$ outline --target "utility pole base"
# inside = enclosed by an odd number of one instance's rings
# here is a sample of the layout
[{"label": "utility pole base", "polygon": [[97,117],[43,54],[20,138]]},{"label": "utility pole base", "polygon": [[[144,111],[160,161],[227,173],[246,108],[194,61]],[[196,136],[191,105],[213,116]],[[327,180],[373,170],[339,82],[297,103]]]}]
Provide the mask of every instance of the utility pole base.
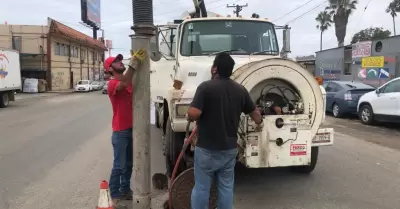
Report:
[{"label": "utility pole base", "polygon": [[143,208],[150,209],[151,207],[151,199],[150,194],[146,196],[141,196],[137,195],[136,197],[134,194],[133,199],[133,209],[139,208],[139,209]]}]

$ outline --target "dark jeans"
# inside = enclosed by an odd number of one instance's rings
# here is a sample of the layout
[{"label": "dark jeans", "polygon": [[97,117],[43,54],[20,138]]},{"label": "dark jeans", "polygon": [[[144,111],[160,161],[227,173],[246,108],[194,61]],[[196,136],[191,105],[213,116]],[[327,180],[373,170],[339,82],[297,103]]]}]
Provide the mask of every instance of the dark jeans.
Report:
[{"label": "dark jeans", "polygon": [[213,178],[215,178],[217,186],[217,194],[218,200],[217,208],[226,209],[232,209],[233,205],[234,172],[234,170],[236,163],[237,149],[226,150],[222,151],[215,151],[207,150],[196,146],[194,156],[194,171],[195,185],[192,191],[191,202],[192,209],[208,209],[210,192]]},{"label": "dark jeans", "polygon": [[112,132],[112,141],[114,156],[113,167],[111,173],[109,184],[110,192],[112,198],[119,198],[121,195],[121,193],[127,193],[131,191],[130,186],[130,182],[132,174],[133,160],[133,144],[132,129],[127,129],[129,130],[118,131]]}]

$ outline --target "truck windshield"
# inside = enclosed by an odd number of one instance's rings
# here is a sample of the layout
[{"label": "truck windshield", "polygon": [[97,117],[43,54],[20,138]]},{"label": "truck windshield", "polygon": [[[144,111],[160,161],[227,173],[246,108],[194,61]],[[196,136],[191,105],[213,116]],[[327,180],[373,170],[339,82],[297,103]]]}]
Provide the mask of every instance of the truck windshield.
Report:
[{"label": "truck windshield", "polygon": [[275,32],[274,25],[268,22],[245,20],[204,20],[200,21],[187,22],[183,27],[183,29],[180,50],[181,56],[196,56],[209,55],[217,52],[228,51],[232,54],[278,55],[279,53],[278,45]]}]

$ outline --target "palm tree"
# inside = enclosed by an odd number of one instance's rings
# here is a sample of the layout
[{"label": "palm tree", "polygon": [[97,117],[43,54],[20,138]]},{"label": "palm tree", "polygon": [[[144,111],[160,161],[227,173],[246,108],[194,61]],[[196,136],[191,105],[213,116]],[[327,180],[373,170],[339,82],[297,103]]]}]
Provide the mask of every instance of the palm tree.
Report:
[{"label": "palm tree", "polygon": [[320,12],[316,18],[315,19],[318,23],[319,24],[315,27],[320,30],[320,49],[322,52],[322,38],[323,34],[331,25],[332,22],[333,24],[333,19],[332,21],[331,16],[327,10]]},{"label": "palm tree", "polygon": [[395,1],[397,0],[393,0],[388,6],[386,9],[386,13],[389,13],[392,17],[393,21],[393,25],[394,35],[396,35],[395,18],[397,16],[397,12],[399,8],[398,7],[398,2]]},{"label": "palm tree", "polygon": [[349,16],[354,12],[352,11],[356,10],[356,6],[358,2],[357,0],[329,0],[329,1],[330,6],[325,9],[330,10],[330,14],[333,16],[333,20],[335,24],[335,32],[337,39],[339,48],[340,46],[341,48],[344,44],[344,40],[346,35],[346,30],[349,18]]}]

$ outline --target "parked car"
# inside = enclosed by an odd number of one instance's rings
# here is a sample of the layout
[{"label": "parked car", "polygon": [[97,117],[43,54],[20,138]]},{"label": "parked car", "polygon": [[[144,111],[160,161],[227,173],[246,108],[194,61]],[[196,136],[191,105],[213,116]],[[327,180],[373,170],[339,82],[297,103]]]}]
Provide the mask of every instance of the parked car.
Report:
[{"label": "parked car", "polygon": [[400,78],[396,78],[391,80],[383,85],[377,88],[376,91],[370,92],[366,94],[361,97],[358,103],[358,114],[360,119],[362,123],[368,125],[374,122],[400,122]]},{"label": "parked car", "polygon": [[375,87],[368,85],[358,81],[329,81],[323,84],[326,91],[326,111],[331,112],[334,117],[341,117],[346,114],[357,114],[357,106],[359,98],[364,94],[375,90]]},{"label": "parked car", "polygon": [[100,85],[100,88],[98,89],[103,89],[104,86],[106,82],[104,81],[99,81]]},{"label": "parked car", "polygon": [[106,82],[105,82],[104,86],[102,88],[102,94],[107,94],[108,81]]},{"label": "parked car", "polygon": [[78,81],[76,86],[75,87],[75,91],[78,92],[88,92],[93,91],[93,86],[92,88],[91,81],[89,80],[82,80]]},{"label": "parked car", "polygon": [[101,88],[101,83],[97,81],[93,81],[91,84],[94,91],[100,90]]}]

